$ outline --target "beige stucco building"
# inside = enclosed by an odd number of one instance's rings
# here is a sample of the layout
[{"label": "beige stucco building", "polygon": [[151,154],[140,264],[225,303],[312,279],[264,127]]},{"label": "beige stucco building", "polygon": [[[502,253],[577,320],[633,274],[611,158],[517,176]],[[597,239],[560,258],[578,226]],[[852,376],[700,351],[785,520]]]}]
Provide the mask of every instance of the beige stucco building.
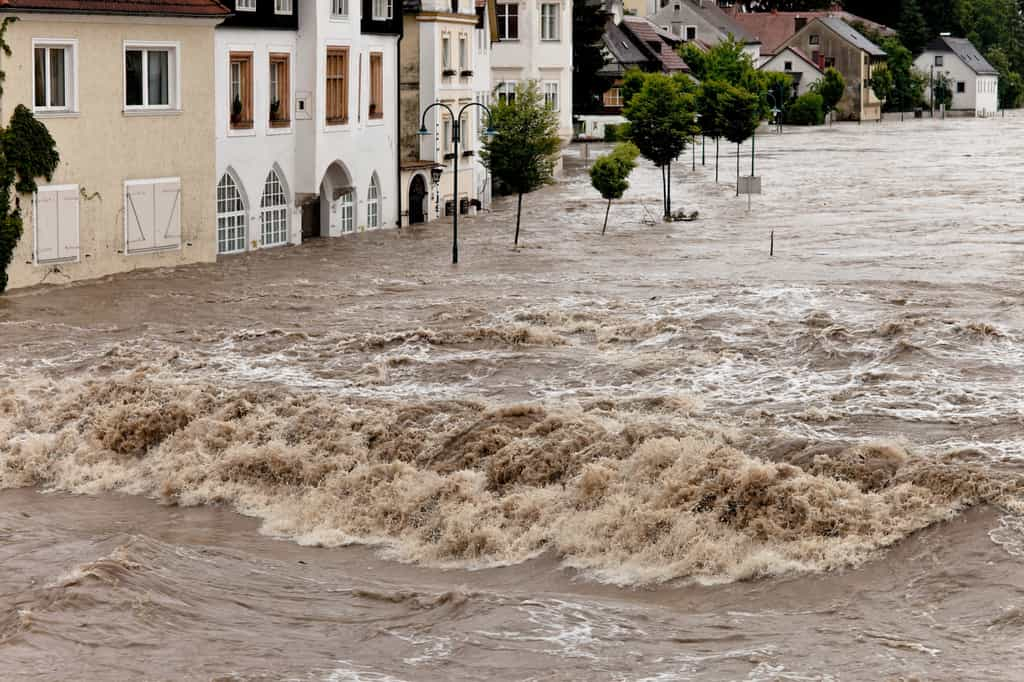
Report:
[{"label": "beige stucco building", "polygon": [[228,12],[214,0],[135,1],[97,0],[0,0],[0,18],[15,15],[19,20],[8,27],[7,38],[13,55],[0,58],[0,66],[7,74],[0,106],[0,116],[6,122],[17,104],[26,104],[49,129],[57,144],[61,162],[50,182],[41,181],[37,195],[20,199],[26,226],[9,271],[10,288],[91,278],[129,270],[216,260],[215,211],[214,76],[212,70],[215,26]]}]

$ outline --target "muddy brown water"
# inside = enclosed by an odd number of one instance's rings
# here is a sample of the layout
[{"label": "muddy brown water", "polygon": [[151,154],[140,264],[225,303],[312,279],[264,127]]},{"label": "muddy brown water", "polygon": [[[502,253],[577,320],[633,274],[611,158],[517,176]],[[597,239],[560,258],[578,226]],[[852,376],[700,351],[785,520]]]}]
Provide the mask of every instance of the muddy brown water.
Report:
[{"label": "muddy brown water", "polygon": [[10,292],[0,302],[0,677],[11,679],[381,680],[1018,679],[1024,676],[1024,438],[1024,229],[1018,224],[1024,192],[1013,173],[1024,146],[1024,118],[848,125],[759,137],[757,167],[766,188],[749,213],[728,182],[736,163],[724,145],[721,185],[707,168],[676,167],[676,207],[702,212],[693,224],[646,224],[660,204],[658,171],[643,165],[601,238],[603,207],[589,187],[581,147],[570,148],[565,180],[526,199],[523,249],[511,250],[512,202],[499,201],[491,214],[462,222],[461,264],[451,267],[447,225],[374,233],[223,259],[214,265],[135,273],[89,282]]}]

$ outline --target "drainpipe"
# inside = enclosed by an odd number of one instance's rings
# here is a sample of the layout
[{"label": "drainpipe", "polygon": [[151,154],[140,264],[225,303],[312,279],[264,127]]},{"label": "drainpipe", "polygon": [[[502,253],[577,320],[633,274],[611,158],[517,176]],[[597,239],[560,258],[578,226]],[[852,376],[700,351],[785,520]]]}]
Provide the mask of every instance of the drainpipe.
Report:
[{"label": "drainpipe", "polygon": [[403,189],[401,171],[401,46],[404,30],[404,12],[403,14],[396,43],[395,73],[396,77],[395,83],[396,103],[395,107],[396,159],[396,204],[397,208],[396,219],[396,226],[400,231],[402,218],[402,195]]}]

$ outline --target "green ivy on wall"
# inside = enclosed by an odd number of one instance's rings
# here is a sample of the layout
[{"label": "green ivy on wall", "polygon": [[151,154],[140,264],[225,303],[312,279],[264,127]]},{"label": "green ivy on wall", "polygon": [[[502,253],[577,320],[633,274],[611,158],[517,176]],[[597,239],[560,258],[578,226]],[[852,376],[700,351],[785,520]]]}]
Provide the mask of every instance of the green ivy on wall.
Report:
[{"label": "green ivy on wall", "polygon": [[[37,190],[36,178],[43,177],[49,182],[59,162],[59,157],[54,140],[45,125],[36,119],[28,108],[19,104],[15,109],[8,126],[0,129],[0,294],[5,290],[8,282],[7,269],[13,258],[14,251],[23,233],[23,220],[16,194],[31,194]],[[10,24],[16,21],[17,17],[6,17],[0,24],[0,48],[6,56],[11,56],[11,49],[6,40],[6,32]],[[0,70],[0,98],[3,94],[4,72]]]}]

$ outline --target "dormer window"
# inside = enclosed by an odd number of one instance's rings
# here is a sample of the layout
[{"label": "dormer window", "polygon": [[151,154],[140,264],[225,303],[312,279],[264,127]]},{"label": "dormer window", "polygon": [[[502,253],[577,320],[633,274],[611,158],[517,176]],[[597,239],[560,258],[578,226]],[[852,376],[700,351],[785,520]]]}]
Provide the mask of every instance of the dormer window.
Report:
[{"label": "dormer window", "polygon": [[812,45],[819,45],[820,43],[820,36],[817,34],[811,34],[809,37],[809,44]]},{"label": "dormer window", "polygon": [[787,71],[792,71],[793,67],[793,65],[792,61],[785,61],[784,64],[784,70]]}]

